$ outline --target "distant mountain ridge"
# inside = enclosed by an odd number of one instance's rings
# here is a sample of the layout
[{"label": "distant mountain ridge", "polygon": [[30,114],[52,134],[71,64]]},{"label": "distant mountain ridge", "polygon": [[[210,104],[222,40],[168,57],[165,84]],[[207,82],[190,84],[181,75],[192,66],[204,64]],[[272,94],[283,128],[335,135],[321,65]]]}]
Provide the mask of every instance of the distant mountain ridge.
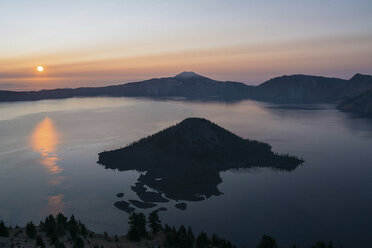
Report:
[{"label": "distant mountain ridge", "polygon": [[[296,75],[287,75],[271,79],[257,86],[250,86],[239,82],[219,81],[208,78],[193,72],[183,72],[173,77],[157,78],[137,82],[101,87],[86,87],[71,89],[59,89],[35,91],[25,91],[21,92],[13,91],[0,91],[0,102],[19,101],[28,101],[48,99],[60,99],[74,97],[89,97],[100,96],[123,97],[144,97],[159,98],[178,97],[190,100],[229,101],[237,101],[248,99],[286,103],[341,103],[357,96],[372,89],[372,76],[359,74],[355,74],[352,78],[348,80],[342,79],[298,74]],[[353,111],[351,107],[349,111]]]},{"label": "distant mountain ridge", "polygon": [[339,98],[336,93],[341,85],[347,82],[347,80],[335,78],[331,78],[298,74],[299,75],[282,76],[271,79],[257,86],[258,94],[258,98],[264,100],[279,102],[309,103],[310,102],[335,102]]},{"label": "distant mountain ridge", "polygon": [[250,89],[254,86],[248,86],[243,83],[235,82],[223,82],[214,80],[204,77],[192,72],[184,72],[173,77],[161,78],[157,78],[136,82],[110,86],[98,87],[87,87],[72,89],[61,89],[34,91],[17,92],[15,91],[0,91],[0,102],[9,101],[27,101],[47,99],[60,99],[72,97],[110,96],[117,97],[151,97],[155,98],[168,97],[181,97],[189,99],[210,100],[221,100],[225,101],[246,99],[249,94]]}]

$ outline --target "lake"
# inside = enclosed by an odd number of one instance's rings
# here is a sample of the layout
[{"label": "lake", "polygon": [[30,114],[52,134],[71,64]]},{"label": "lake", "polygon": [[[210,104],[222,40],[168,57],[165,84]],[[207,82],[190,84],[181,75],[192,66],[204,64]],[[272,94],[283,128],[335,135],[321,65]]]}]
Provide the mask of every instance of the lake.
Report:
[{"label": "lake", "polygon": [[[114,206],[118,193],[124,193],[124,200],[139,198],[130,188],[136,183],[140,173],[135,171],[123,172],[106,169],[96,163],[99,152],[116,149],[177,123],[188,117],[203,117],[245,138],[256,139],[271,144],[275,152],[292,154],[304,158],[305,163],[290,172],[258,168],[221,172],[222,181],[217,188],[224,194],[211,197],[203,201],[187,202],[187,209],[183,211],[174,207],[176,201],[157,204],[169,210],[159,213],[162,221],[172,225],[191,225],[196,232],[216,233],[242,247],[255,247],[264,233],[276,238],[281,247],[288,247],[294,243],[306,246],[318,240],[331,240],[336,244],[342,243],[343,247],[361,247],[372,242],[372,119],[365,118],[340,112],[331,105],[283,105],[250,101],[231,103],[188,102],[171,100],[154,100],[134,98],[103,98],[77,98],[28,102],[0,103],[0,219],[11,225],[25,225],[29,219],[37,223],[48,214],[62,212],[66,215],[73,214],[91,229],[98,232],[106,231],[112,234],[125,234],[128,227],[127,220],[128,214]],[[148,213],[150,209],[142,211]]]}]

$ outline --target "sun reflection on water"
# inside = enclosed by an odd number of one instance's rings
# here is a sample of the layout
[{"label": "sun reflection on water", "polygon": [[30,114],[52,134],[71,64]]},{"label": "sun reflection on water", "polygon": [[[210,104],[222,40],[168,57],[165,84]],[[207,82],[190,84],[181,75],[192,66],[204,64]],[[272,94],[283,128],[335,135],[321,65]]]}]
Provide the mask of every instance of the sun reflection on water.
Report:
[{"label": "sun reflection on water", "polygon": [[47,170],[49,174],[54,175],[59,174],[63,169],[57,165],[59,158],[57,153],[57,145],[59,144],[60,136],[54,125],[53,121],[49,117],[45,117],[41,122],[37,124],[31,135],[31,146],[34,151],[40,153],[41,157],[41,163]]},{"label": "sun reflection on water", "polygon": [[[47,172],[52,177],[48,183],[53,186],[57,186],[61,184],[65,176],[60,175],[63,169],[56,163],[60,160],[57,153],[57,147],[60,142],[60,135],[53,122],[51,118],[45,117],[42,121],[38,123],[32,132],[30,138],[30,143],[32,150],[40,154],[40,163],[43,165]],[[48,196],[48,203],[46,207],[47,214],[57,214],[65,209],[66,205],[63,201],[64,194],[59,194],[55,195]]]},{"label": "sun reflection on water", "polygon": [[57,215],[59,213],[63,213],[64,208],[65,210],[66,205],[63,201],[64,194],[60,194],[58,195],[48,196],[48,201],[47,210],[49,214]]}]

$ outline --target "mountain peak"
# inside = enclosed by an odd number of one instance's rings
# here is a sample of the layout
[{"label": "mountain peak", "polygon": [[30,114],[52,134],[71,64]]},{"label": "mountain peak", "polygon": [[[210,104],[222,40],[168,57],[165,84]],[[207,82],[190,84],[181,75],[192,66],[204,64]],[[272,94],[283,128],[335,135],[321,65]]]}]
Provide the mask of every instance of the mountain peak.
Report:
[{"label": "mountain peak", "polygon": [[352,81],[362,81],[372,78],[372,76],[359,73],[357,73],[349,80]]},{"label": "mountain peak", "polygon": [[181,73],[180,73],[175,76],[175,78],[185,78],[183,79],[190,78],[197,78],[204,77],[194,72],[189,71],[185,71]]}]

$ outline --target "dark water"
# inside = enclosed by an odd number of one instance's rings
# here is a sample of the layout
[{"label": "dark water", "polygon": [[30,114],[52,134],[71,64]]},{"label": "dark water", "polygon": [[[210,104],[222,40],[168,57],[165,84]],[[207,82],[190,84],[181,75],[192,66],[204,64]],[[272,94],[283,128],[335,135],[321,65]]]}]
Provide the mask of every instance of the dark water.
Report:
[{"label": "dark water", "polygon": [[287,152],[304,158],[306,162],[294,171],[288,172],[266,169],[255,169],[228,171],[221,174],[223,181],[217,188],[224,194],[197,202],[187,202],[187,209],[183,211],[174,207],[177,202],[161,203],[160,207],[167,207],[168,211],[160,213],[162,220],[173,225],[191,225],[195,231],[205,231],[218,234],[243,247],[255,247],[263,233],[274,235],[281,247],[288,247],[295,242],[305,246],[317,240],[333,240],[336,244],[342,243],[344,247],[359,247],[372,242],[372,121],[337,111],[331,105],[285,106],[247,101],[235,104],[197,103],[120,98],[86,98],[0,104],[0,218],[13,225],[23,225],[29,220],[39,222],[45,215],[61,211],[67,215],[74,214],[95,231],[122,234],[127,232],[127,213],[114,207],[117,193],[124,192],[124,199],[139,199],[130,188],[137,180],[139,173],[107,170],[97,164],[97,155],[100,151],[115,149],[176,123],[190,116],[204,117],[245,138],[255,139],[271,143],[275,152]]}]

